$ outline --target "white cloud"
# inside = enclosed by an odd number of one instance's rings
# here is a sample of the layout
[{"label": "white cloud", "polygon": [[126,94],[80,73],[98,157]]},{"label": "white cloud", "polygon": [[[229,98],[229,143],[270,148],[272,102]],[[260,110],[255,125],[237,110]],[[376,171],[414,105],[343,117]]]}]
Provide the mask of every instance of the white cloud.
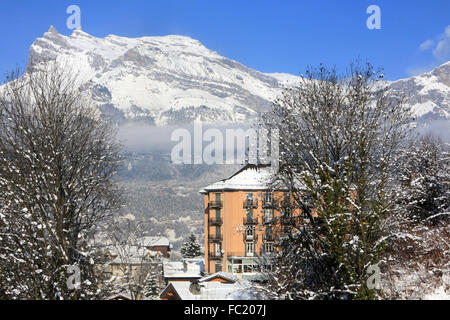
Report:
[{"label": "white cloud", "polygon": [[433,45],[434,47],[434,41],[432,40],[427,40],[423,42],[419,47],[420,51],[425,51],[432,47]]},{"label": "white cloud", "polygon": [[441,39],[433,50],[433,55],[435,56],[438,61],[443,62],[450,60],[450,25],[446,27],[445,32],[440,38],[442,38]]},{"label": "white cloud", "polygon": [[425,51],[431,49],[434,57],[436,58],[437,62],[441,63],[450,60],[450,24],[445,29],[444,33],[438,36],[436,42],[432,40],[427,40],[420,44],[419,49],[421,51]]}]

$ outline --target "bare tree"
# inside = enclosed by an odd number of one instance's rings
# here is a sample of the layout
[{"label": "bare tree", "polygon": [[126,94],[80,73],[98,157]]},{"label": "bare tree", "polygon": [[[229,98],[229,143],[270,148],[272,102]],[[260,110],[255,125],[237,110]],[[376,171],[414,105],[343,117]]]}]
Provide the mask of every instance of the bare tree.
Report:
[{"label": "bare tree", "polygon": [[132,300],[149,299],[157,299],[161,289],[162,279],[162,255],[158,252],[153,252],[147,249],[148,243],[145,242],[143,221],[129,220],[127,216],[117,218],[115,223],[107,226],[106,234],[109,242],[109,249],[112,261],[108,262],[113,276],[108,280],[111,285],[109,289],[110,295],[121,294],[127,294]]},{"label": "bare tree", "polygon": [[[92,250],[89,245],[88,237],[98,223],[120,207],[120,197],[113,177],[121,164],[121,158],[113,127],[101,118],[79,86],[76,77],[55,63],[50,63],[37,70],[23,74],[13,73],[1,89],[0,106],[0,280],[5,298],[30,299],[74,299],[94,297],[98,294]],[[67,285],[67,266],[78,266],[81,271],[81,284],[74,290]]]},{"label": "bare tree", "polygon": [[444,144],[441,140],[430,135],[426,135],[417,140],[411,141],[408,146],[402,153],[402,161],[403,165],[400,170],[397,194],[398,211],[405,217],[418,221],[430,222],[435,223],[448,221],[450,213],[450,177],[449,170],[450,166],[449,149],[448,145]]},{"label": "bare tree", "polygon": [[278,129],[280,133],[280,169],[274,180],[293,195],[295,206],[303,211],[302,223],[295,225],[283,236],[278,244],[279,250],[271,276],[271,288],[275,296],[282,296],[289,299],[330,298],[374,298],[374,291],[367,288],[365,282],[368,277],[366,270],[368,266],[379,262],[385,245],[386,219],[391,209],[389,190],[399,150],[409,132],[410,116],[401,96],[394,96],[380,80],[383,76],[380,70],[376,70],[369,64],[356,63],[351,65],[347,73],[340,76],[335,69],[330,70],[322,66],[309,69],[306,76],[302,76],[298,87],[288,88],[276,103],[273,109],[264,116],[264,124],[269,129]]}]

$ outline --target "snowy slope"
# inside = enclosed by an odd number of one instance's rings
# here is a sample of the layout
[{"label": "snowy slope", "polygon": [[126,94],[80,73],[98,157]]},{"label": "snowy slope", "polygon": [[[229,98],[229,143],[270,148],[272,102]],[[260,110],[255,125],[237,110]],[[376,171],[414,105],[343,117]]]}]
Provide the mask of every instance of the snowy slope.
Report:
[{"label": "snowy slope", "polygon": [[208,122],[223,121],[242,122],[268,107],[287,79],[291,81],[294,76],[278,74],[274,76],[264,74],[248,68],[235,61],[225,58],[203,46],[199,41],[183,36],[172,35],[160,37],[127,38],[111,35],[104,38],[97,38],[77,29],[69,36],[60,35],[52,26],[44,35],[33,43],[30,49],[28,67],[32,68],[41,62],[56,59],[63,61],[81,74],[82,78],[92,91],[95,101],[104,111],[121,117],[145,119],[158,125],[189,122],[196,119]]},{"label": "snowy slope", "polygon": [[450,61],[444,64],[427,73],[407,79],[400,80],[390,83],[390,87],[394,90],[401,92],[407,95],[408,102],[411,106],[414,114],[419,121],[426,122],[443,119],[450,119]]}]

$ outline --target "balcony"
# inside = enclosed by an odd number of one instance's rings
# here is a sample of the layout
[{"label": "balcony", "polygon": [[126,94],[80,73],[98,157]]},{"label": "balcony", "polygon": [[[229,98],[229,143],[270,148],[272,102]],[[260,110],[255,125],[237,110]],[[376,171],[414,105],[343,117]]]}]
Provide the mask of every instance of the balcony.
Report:
[{"label": "balcony", "polygon": [[233,257],[234,258],[240,258],[245,257],[245,251],[234,251],[236,252],[229,251],[231,252],[227,252],[227,257],[229,258]]},{"label": "balcony", "polygon": [[269,198],[265,198],[263,199],[263,203],[262,205],[264,209],[271,209],[276,207],[276,203],[273,198],[267,197]]},{"label": "balcony", "polygon": [[213,225],[218,226],[219,226],[223,224],[222,218],[220,217],[211,217],[209,220],[209,224],[215,226]]},{"label": "balcony", "polygon": [[256,258],[260,255],[257,254],[257,252],[249,252],[241,251],[237,251],[235,252],[227,252],[227,258],[239,258],[252,257]]},{"label": "balcony", "polygon": [[262,218],[262,223],[265,224],[273,224],[274,222],[274,217],[270,217],[264,216]]},{"label": "balcony", "polygon": [[259,237],[255,234],[251,235],[244,234],[243,237],[245,242],[253,241],[256,242],[258,238]]},{"label": "balcony", "polygon": [[243,224],[246,225],[254,225],[258,224],[257,219],[251,216],[245,216],[243,219]]},{"label": "balcony", "polygon": [[222,201],[220,200],[214,200],[209,202],[209,208],[212,209],[218,209],[222,208]]},{"label": "balcony", "polygon": [[259,255],[262,256],[266,257],[267,258],[273,258],[275,255],[275,251],[272,250],[274,249],[267,251],[265,250],[267,249],[262,249],[259,251]]},{"label": "balcony", "polygon": [[221,260],[223,259],[223,255],[221,253],[213,252],[209,252],[208,256],[209,258],[209,260]]},{"label": "balcony", "polygon": [[221,234],[219,235],[215,234],[212,234],[208,235],[208,240],[212,242],[221,242],[223,240],[223,236]]},{"label": "balcony", "polygon": [[258,202],[252,199],[248,199],[243,201],[243,208],[246,209],[254,209],[258,208]]},{"label": "balcony", "polygon": [[272,234],[264,234],[263,239],[266,242],[273,242],[274,240],[274,235]]},{"label": "balcony", "polygon": [[280,220],[281,224],[288,225],[295,225],[299,222],[299,218],[301,217],[296,216],[286,215],[282,215],[280,218]]}]

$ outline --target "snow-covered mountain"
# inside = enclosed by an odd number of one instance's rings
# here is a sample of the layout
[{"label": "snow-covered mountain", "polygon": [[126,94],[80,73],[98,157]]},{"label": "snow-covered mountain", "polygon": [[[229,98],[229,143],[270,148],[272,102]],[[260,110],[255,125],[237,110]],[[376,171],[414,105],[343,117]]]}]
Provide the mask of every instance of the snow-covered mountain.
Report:
[{"label": "snow-covered mountain", "polygon": [[[188,37],[173,35],[158,37],[129,38],[112,35],[102,38],[92,36],[81,30],[76,30],[69,36],[62,35],[52,27],[42,37],[35,40],[30,49],[28,69],[41,62],[56,59],[63,61],[81,75],[82,79],[91,91],[94,100],[103,112],[113,116],[118,122],[141,121],[159,126],[189,123],[195,120],[206,122],[246,122],[268,108],[283,86],[290,85],[298,81],[298,77],[281,73],[265,74],[251,69],[233,60],[228,59],[205,47],[198,41]],[[450,119],[450,61],[428,73],[407,79],[386,83],[393,89],[407,94],[419,123],[437,119]]]},{"label": "snow-covered mountain", "polygon": [[28,67],[32,67],[41,62],[56,59],[63,61],[81,75],[82,79],[92,91],[94,99],[102,110],[119,118],[141,120],[159,125],[190,122],[197,119],[206,122],[224,121],[242,122],[268,107],[283,85],[296,80],[295,76],[283,74],[264,74],[246,67],[239,63],[221,56],[217,53],[208,49],[198,41],[188,37],[172,35],[159,37],[128,38],[111,35],[104,38],[97,38],[77,29],[68,37],[57,32],[55,28],[51,27],[42,37],[35,40],[30,49]]},{"label": "snow-covered mountain", "polygon": [[411,106],[412,110],[418,121],[425,122],[429,122],[435,120],[450,119],[450,61],[429,72],[421,75],[406,79],[399,80],[391,83],[390,85],[391,89],[401,92],[407,95],[408,102]]}]

